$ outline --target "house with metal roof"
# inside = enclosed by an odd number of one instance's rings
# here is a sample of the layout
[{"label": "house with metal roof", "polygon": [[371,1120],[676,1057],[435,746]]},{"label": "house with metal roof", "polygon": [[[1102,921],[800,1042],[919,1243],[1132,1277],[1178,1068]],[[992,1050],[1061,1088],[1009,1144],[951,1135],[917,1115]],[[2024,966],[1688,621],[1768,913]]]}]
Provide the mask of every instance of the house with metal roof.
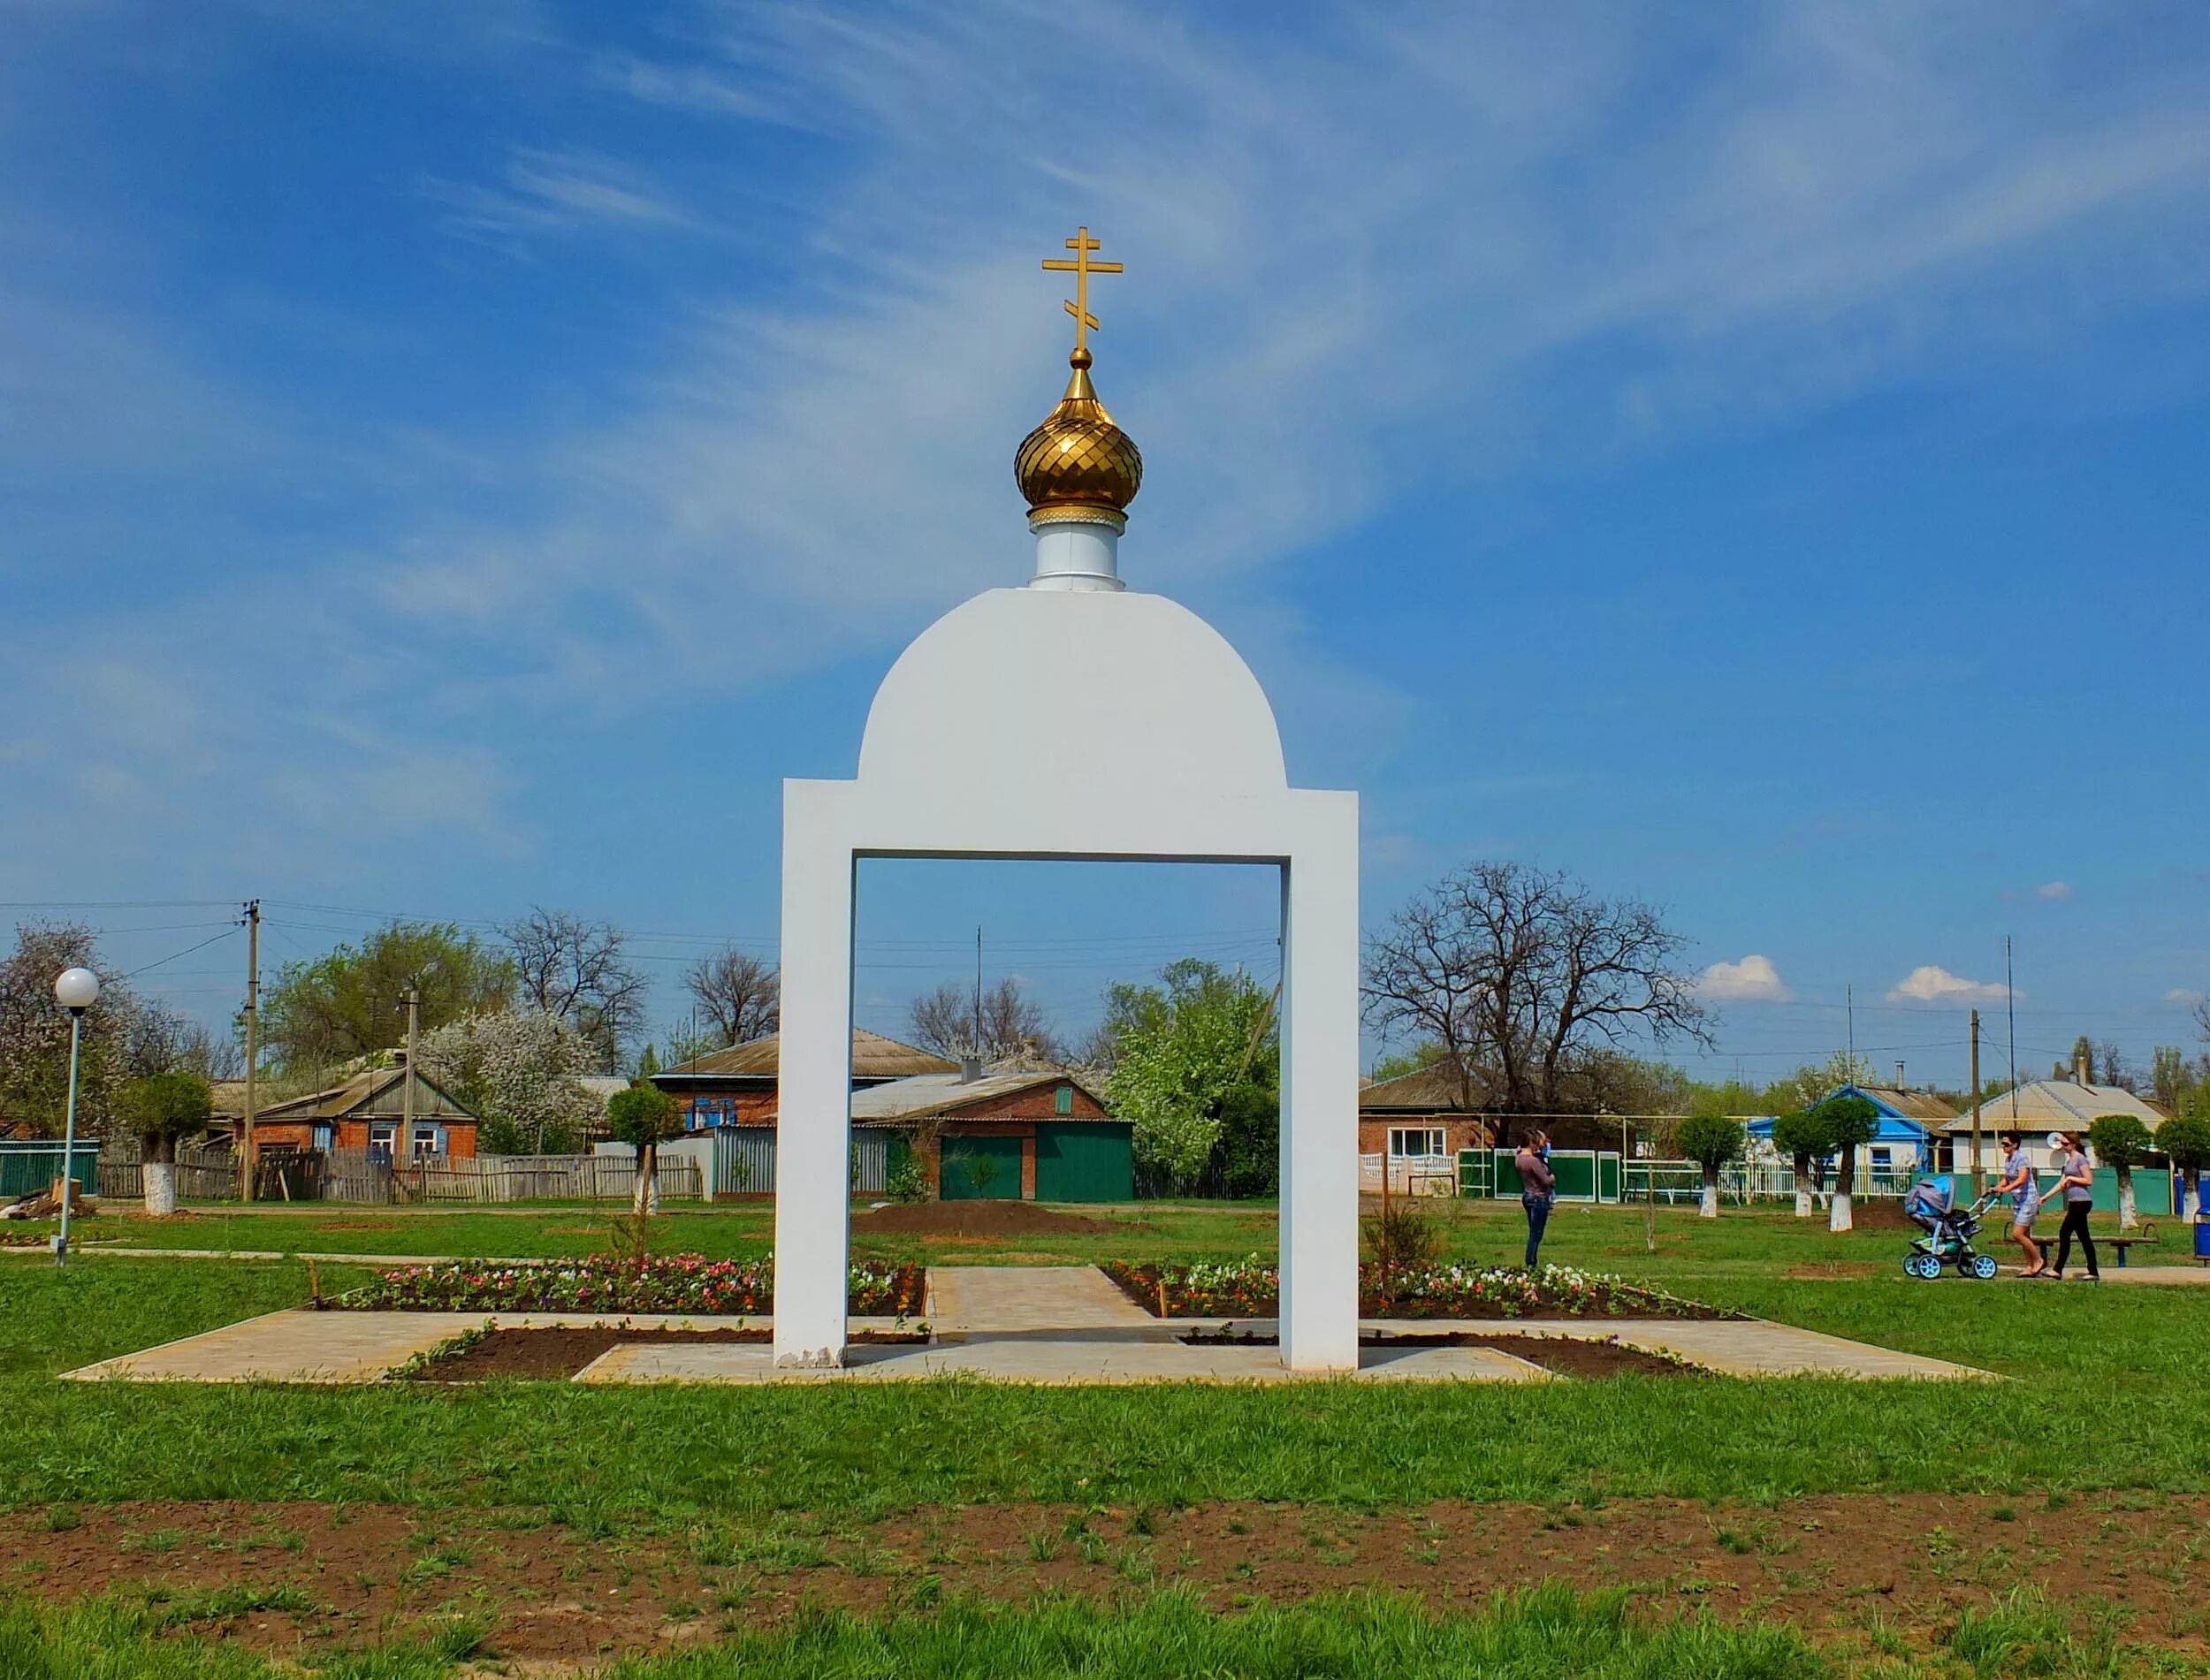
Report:
[{"label": "house with metal roof", "polygon": [[[401,1066],[365,1069],[334,1087],[260,1107],[255,1118],[255,1147],[263,1157],[273,1152],[347,1149],[382,1151],[396,1164],[429,1155],[454,1159],[473,1158],[477,1152],[478,1116],[425,1076]],[[242,1095],[234,1116],[217,1115],[217,1136],[231,1136],[242,1123]]]},{"label": "house with metal roof", "polygon": [[[720,1127],[774,1128],[779,1117],[779,1035],[768,1035],[690,1060],[652,1075],[652,1083],[675,1097],[682,1109],[686,1131],[702,1131]],[[925,1050],[860,1028],[851,1032],[851,1085],[857,1091],[913,1076],[957,1074],[959,1064]]]},{"label": "house with metal roof", "polygon": [[1133,1198],[1132,1124],[1109,1113],[1100,1097],[1078,1076],[1066,1072],[955,1073],[915,1076],[854,1091],[850,1104],[855,1138],[886,1134],[890,1172],[908,1159],[918,1167],[930,1190],[942,1199],[1024,1199],[1058,1202],[1127,1201]]},{"label": "house with metal roof", "polygon": [[[2014,1091],[1985,1099],[1979,1106],[1982,1170],[1995,1171],[2001,1166],[1997,1135],[2013,1129],[2023,1133],[2027,1152],[2039,1171],[2054,1170],[2054,1154],[2046,1140],[2051,1132],[2086,1131],[2096,1118],[2119,1113],[2138,1118],[2153,1135],[2167,1116],[2159,1106],[2122,1086],[2093,1083],[2077,1076],[2023,1081]],[[1970,1171],[1974,1114],[1970,1111],[1944,1123],[1940,1129],[1958,1171]]]},{"label": "house with metal roof", "polygon": [[[1895,1086],[1848,1083],[1828,1092],[1822,1101],[1855,1095],[1872,1103],[1879,1118],[1871,1141],[1858,1152],[1860,1174],[1875,1186],[1897,1177],[1932,1169],[1936,1165],[1936,1129],[1955,1116],[1955,1107],[1932,1091]],[[1776,1158],[1771,1141],[1773,1118],[1763,1117],[1749,1121],[1746,1128],[1753,1154]]]}]

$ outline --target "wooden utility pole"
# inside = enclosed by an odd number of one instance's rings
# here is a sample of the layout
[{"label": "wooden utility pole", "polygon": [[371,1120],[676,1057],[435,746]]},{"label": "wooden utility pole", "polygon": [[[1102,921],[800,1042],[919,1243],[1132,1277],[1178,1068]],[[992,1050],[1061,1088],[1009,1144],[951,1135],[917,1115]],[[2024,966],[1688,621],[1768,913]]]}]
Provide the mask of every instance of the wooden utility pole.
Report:
[{"label": "wooden utility pole", "polygon": [[245,1088],[239,1149],[241,1199],[249,1202],[255,1199],[255,1169],[257,1164],[255,1133],[257,1116],[258,1007],[258,939],[261,915],[258,899],[248,901],[244,912],[248,931],[248,971],[245,1012]]},{"label": "wooden utility pole", "polygon": [[399,1150],[394,1152],[398,1159],[410,1159],[414,1149],[415,1091],[415,1070],[417,1037],[419,994],[417,990],[411,987],[403,998],[408,1017],[402,1087],[403,1137]]},{"label": "wooden utility pole", "polygon": [[1980,1024],[1978,1013],[1976,1007],[1970,1011],[1970,1071],[1973,1109],[1971,1139],[1971,1193],[1974,1199],[1978,1198],[1982,1187],[1982,1105],[1979,1057]]}]

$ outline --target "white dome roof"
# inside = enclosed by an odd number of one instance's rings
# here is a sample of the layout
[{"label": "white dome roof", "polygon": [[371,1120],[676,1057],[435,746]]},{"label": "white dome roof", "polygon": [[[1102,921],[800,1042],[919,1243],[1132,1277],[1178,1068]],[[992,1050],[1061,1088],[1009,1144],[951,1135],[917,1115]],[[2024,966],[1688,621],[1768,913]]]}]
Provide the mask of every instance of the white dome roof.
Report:
[{"label": "white dome roof", "polygon": [[938,620],[911,644],[881,682],[870,711],[858,762],[860,781],[876,787],[909,787],[934,802],[982,787],[1084,803],[1095,789],[1143,788],[1155,796],[1259,794],[1284,790],[1287,781],[1278,730],[1265,693],[1233,647],[1195,614],[1162,596],[1001,588],[976,597]]}]

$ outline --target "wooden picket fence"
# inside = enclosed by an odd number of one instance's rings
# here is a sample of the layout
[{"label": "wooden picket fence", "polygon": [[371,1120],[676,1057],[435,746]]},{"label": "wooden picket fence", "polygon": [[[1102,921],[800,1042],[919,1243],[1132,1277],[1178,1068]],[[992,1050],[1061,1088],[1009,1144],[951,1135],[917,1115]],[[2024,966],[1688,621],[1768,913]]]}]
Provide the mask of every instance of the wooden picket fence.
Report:
[{"label": "wooden picket fence", "polygon": [[[331,1150],[328,1199],[373,1205],[408,1202],[497,1204],[530,1200],[629,1201],[634,1199],[637,1176],[634,1155],[490,1155],[458,1159],[432,1155],[395,1163],[379,1151]],[[661,1159],[656,1172],[661,1200],[697,1200],[703,1197],[702,1174],[696,1161]]]}]

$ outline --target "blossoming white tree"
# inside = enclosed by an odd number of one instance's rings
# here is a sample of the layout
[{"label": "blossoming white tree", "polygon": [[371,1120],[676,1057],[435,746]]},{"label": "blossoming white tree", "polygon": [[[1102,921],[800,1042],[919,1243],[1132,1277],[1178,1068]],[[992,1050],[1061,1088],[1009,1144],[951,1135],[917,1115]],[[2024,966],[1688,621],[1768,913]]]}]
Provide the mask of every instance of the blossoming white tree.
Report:
[{"label": "blossoming white tree", "polygon": [[423,1037],[419,1052],[423,1075],[483,1116],[488,1153],[562,1153],[577,1147],[583,1129],[598,1116],[598,1101],[578,1080],[596,1065],[594,1049],[572,1023],[539,1012],[509,1010],[466,1015]]}]

